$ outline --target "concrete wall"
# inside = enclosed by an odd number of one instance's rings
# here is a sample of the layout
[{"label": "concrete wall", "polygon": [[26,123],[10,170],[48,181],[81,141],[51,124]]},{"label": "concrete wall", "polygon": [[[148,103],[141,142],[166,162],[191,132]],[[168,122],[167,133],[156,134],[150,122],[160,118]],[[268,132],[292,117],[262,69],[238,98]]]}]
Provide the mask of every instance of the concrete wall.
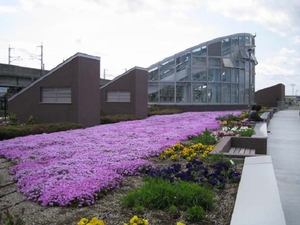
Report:
[{"label": "concrete wall", "polygon": [[285,86],[282,84],[278,84],[255,92],[255,103],[263,106],[270,107],[277,107],[281,108],[282,103],[284,108],[285,96]]},{"label": "concrete wall", "polygon": [[[111,81],[111,82],[105,85],[100,88],[101,94],[101,107],[106,115],[112,115],[123,114],[134,115],[139,118],[146,118],[148,114],[148,80],[148,72],[146,69],[135,67]],[[131,97],[130,102],[107,102],[107,91],[126,91],[130,92]]]},{"label": "concrete wall", "polygon": [[7,64],[1,64],[0,62],[0,87],[24,87],[28,86],[31,82],[39,78],[49,72],[49,71],[38,69],[23,67]]},{"label": "concrete wall", "polygon": [[[25,122],[32,115],[36,116],[39,123],[64,122],[73,122],[81,124],[87,127],[99,124],[100,122],[100,92],[99,88],[100,78],[100,58],[91,56],[80,53],[77,53],[39,79],[8,100],[8,111],[16,114],[20,122]],[[41,87],[71,87],[71,103],[41,103]]]}]

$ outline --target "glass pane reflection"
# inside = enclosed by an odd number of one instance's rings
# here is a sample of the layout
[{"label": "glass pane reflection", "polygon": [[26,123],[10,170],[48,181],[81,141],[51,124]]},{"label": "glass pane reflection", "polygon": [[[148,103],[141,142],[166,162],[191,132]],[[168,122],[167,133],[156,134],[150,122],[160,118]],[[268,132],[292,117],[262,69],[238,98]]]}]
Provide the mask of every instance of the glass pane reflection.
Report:
[{"label": "glass pane reflection", "polygon": [[171,59],[161,64],[160,69],[160,80],[167,81],[174,81],[174,59]]},{"label": "glass pane reflection", "polygon": [[203,83],[194,83],[192,87],[193,89],[193,103],[206,103],[207,101],[207,85]]},{"label": "glass pane reflection", "polygon": [[163,103],[174,103],[174,98],[175,94],[174,89],[174,83],[170,83],[168,84],[160,84],[160,102]]},{"label": "glass pane reflection", "polygon": [[189,83],[177,83],[176,88],[176,102],[179,103],[190,103],[191,101],[191,84]]}]

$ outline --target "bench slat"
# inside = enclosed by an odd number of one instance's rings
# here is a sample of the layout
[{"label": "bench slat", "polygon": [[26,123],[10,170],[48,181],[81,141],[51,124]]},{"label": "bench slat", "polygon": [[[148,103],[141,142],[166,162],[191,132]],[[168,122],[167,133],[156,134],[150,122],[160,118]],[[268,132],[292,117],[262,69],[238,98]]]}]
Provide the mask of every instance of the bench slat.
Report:
[{"label": "bench slat", "polygon": [[251,149],[250,152],[250,154],[255,155],[256,154],[256,150],[255,149]]},{"label": "bench slat", "polygon": [[245,153],[244,151],[245,154],[250,154],[251,149],[245,149]]},{"label": "bench slat", "polygon": [[233,154],[235,152],[235,148],[231,148],[229,151],[229,153]]},{"label": "bench slat", "polygon": [[251,149],[241,148],[231,147],[228,153],[233,154],[245,154],[254,155],[256,151],[255,149]]}]

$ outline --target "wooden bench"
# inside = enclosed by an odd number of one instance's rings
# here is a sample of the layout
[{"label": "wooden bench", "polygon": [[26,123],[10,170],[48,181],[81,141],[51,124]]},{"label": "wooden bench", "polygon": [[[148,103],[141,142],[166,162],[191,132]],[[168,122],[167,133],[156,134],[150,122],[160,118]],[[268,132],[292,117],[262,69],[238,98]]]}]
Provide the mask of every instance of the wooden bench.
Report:
[{"label": "wooden bench", "polygon": [[223,137],[220,141],[210,153],[211,154],[218,154],[222,153],[225,156],[237,158],[243,158],[249,156],[266,155],[267,153],[267,137],[243,137],[225,136],[227,137]]},{"label": "wooden bench", "polygon": [[255,155],[255,151],[257,150],[253,149],[242,148],[236,147],[231,147],[229,151],[230,154],[244,154]]},{"label": "wooden bench", "polygon": [[271,156],[260,156],[256,157],[247,157],[245,158],[243,170],[234,208],[230,225],[286,225],[286,223],[282,207],[275,175],[272,162]]},{"label": "wooden bench", "polygon": [[[268,122],[251,122],[253,125],[255,134],[250,137],[235,137],[231,136],[223,137],[220,141],[210,153],[211,154],[219,154],[221,153],[229,157],[241,158],[249,156],[262,155],[267,155],[267,147],[268,129],[267,131]],[[261,116],[268,121],[270,120],[271,116],[271,112],[266,112]]]}]

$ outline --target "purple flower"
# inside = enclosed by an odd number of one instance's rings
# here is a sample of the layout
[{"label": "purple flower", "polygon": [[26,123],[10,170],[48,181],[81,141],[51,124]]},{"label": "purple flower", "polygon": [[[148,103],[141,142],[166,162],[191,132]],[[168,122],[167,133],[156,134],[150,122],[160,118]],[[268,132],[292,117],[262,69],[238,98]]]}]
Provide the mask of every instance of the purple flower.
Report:
[{"label": "purple flower", "polygon": [[18,163],[10,171],[18,182],[20,191],[27,198],[45,205],[59,205],[64,206],[76,203],[80,206],[93,204],[97,197],[97,193],[118,187],[122,181],[125,175],[136,175],[145,170],[156,167],[146,159],[158,155],[166,148],[190,136],[196,135],[207,129],[212,131],[220,128],[220,124],[215,118],[229,113],[239,115],[242,111],[232,111],[228,112],[189,112],[180,114],[161,116],[153,116],[143,120],[131,121],[105,125],[101,125],[89,128],[46,134],[34,135],[1,141],[0,154]]}]

